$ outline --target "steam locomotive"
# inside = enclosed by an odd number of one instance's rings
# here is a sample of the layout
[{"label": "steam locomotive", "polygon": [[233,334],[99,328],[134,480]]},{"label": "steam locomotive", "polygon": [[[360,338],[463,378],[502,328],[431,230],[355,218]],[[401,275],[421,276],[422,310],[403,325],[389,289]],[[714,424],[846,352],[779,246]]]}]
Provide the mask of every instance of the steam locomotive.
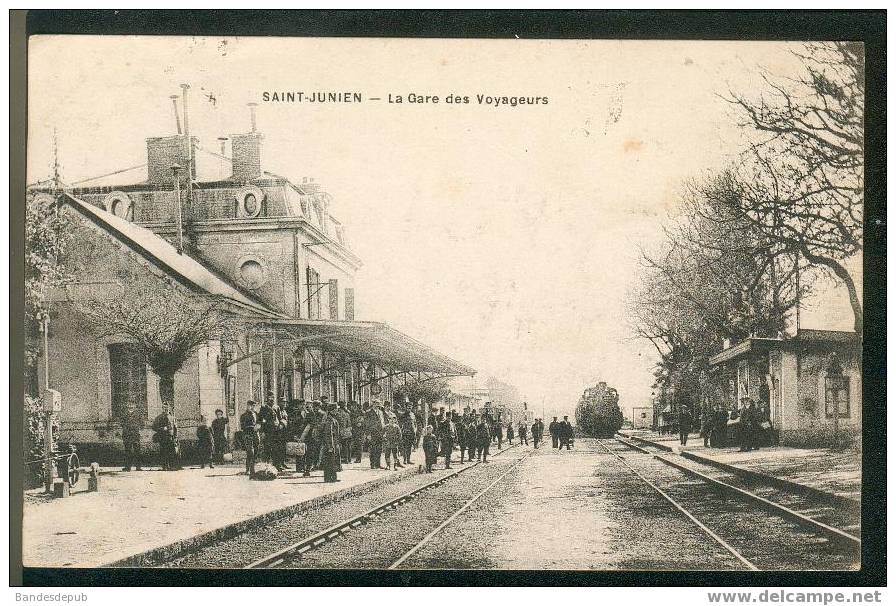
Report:
[{"label": "steam locomotive", "polygon": [[578,431],[587,436],[604,438],[613,436],[622,426],[624,417],[618,405],[619,397],[616,389],[608,386],[606,382],[600,382],[593,387],[586,389],[580,399],[575,412]]}]

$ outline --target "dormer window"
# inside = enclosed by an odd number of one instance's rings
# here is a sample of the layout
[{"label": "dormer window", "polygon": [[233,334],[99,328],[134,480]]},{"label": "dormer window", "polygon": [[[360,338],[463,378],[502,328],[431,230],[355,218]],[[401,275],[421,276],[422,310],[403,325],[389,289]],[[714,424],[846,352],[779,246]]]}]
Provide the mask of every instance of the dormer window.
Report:
[{"label": "dormer window", "polygon": [[133,221],[134,216],[133,203],[129,196],[125,193],[120,191],[113,191],[106,196],[103,201],[103,206],[105,210],[116,216],[124,219],[128,221]]},{"label": "dormer window", "polygon": [[253,216],[257,214],[259,209],[259,203],[257,198],[252,192],[246,195],[244,202],[244,206],[246,214],[250,216]]},{"label": "dormer window", "polygon": [[264,194],[260,188],[253,186],[240,189],[237,193],[237,216],[241,218],[256,218],[260,216]]}]

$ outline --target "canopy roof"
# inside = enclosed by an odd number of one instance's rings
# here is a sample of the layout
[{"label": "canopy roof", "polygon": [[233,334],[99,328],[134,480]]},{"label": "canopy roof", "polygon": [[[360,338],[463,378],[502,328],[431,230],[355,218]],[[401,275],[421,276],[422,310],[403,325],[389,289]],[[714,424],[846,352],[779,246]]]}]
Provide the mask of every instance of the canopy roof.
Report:
[{"label": "canopy roof", "polygon": [[460,363],[438,352],[383,323],[363,321],[309,320],[292,319],[286,320],[277,319],[265,323],[288,332],[290,336],[312,347],[320,347],[326,351],[342,353],[357,360],[374,362],[381,367],[400,372],[419,372],[436,373],[448,376],[471,376],[476,373],[475,369]]}]

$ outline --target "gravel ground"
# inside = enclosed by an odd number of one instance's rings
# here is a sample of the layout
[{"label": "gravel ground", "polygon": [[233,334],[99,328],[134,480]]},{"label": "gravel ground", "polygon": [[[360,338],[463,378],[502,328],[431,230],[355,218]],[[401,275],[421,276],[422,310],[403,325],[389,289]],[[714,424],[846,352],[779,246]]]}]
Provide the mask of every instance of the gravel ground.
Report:
[{"label": "gravel ground", "polygon": [[[489,463],[477,466],[438,487],[424,493],[400,507],[381,514],[376,521],[356,529],[304,554],[298,559],[290,561],[283,566],[293,568],[324,568],[383,569],[388,567],[419,542],[432,530],[458,510],[472,497],[509,469],[525,452],[512,450],[501,456],[490,459]],[[435,542],[451,541],[451,534],[434,537]]]},{"label": "gravel ground", "polygon": [[442,540],[433,540],[403,564],[403,568],[463,568],[605,570],[677,570],[738,569],[742,566],[726,551],[711,541],[695,526],[676,511],[656,492],[633,475],[593,440],[580,439],[572,451],[540,450],[507,476],[503,481],[445,529]]},{"label": "gravel ground", "polygon": [[[382,503],[435,480],[448,473],[441,468],[443,459],[439,458],[439,469],[430,474],[414,474],[366,493],[348,498],[286,518],[206,547],[160,564],[161,567],[185,568],[241,568],[335,524],[340,521],[360,514]],[[460,477],[471,472],[466,470]],[[454,468],[460,465],[455,462]]]},{"label": "gravel ground", "polygon": [[624,456],[629,464],[662,489],[760,569],[765,570],[850,570],[859,568],[858,555],[827,539],[804,529],[795,523],[763,510],[740,498],[727,496],[715,488],[665,464],[649,455],[636,452],[615,441],[607,441],[606,446]]}]

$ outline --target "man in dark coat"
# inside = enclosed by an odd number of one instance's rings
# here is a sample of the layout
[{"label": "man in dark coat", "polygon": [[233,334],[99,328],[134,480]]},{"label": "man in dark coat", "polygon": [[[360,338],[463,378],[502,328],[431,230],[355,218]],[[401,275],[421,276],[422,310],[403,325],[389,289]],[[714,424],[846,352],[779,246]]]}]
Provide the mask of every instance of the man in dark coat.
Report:
[{"label": "man in dark coat", "polygon": [[415,414],[408,405],[400,409],[399,416],[399,426],[401,430],[401,454],[404,464],[411,464],[411,453],[416,442],[417,434],[417,426]]},{"label": "man in dark coat", "polygon": [[140,460],[140,430],[143,426],[143,419],[136,407],[129,407],[126,412],[125,416],[122,420],[122,438],[124,446],[125,462],[125,466],[121,471],[130,471],[133,465],[137,471],[142,470]]},{"label": "man in dark coat", "polygon": [[486,415],[482,415],[476,428],[477,444],[477,459],[483,462],[487,462],[487,458],[490,453],[489,449],[492,437],[488,418]]},{"label": "man in dark coat", "polygon": [[556,416],[554,416],[552,421],[549,425],[548,429],[552,439],[552,448],[557,449],[559,446],[559,423]]},{"label": "man in dark coat", "polygon": [[214,446],[214,454],[213,461],[220,464],[224,462],[224,455],[227,449],[229,442],[229,422],[222,409],[218,408],[215,412],[216,417],[211,424],[211,430]]},{"label": "man in dark coat", "polygon": [[568,416],[564,416],[563,420],[560,424],[559,431],[559,448],[561,451],[564,447],[568,450],[570,450],[570,440],[573,436],[573,429],[568,419]]},{"label": "man in dark coat", "polygon": [[279,415],[275,415],[274,406],[270,401],[265,401],[261,406],[258,412],[258,427],[260,444],[259,449],[259,455],[262,460],[266,461],[270,461],[273,453],[273,440],[274,426],[279,423]]},{"label": "man in dark coat", "polygon": [[173,412],[173,404],[163,404],[163,412],[157,416],[153,424],[153,429],[155,432],[155,439],[159,444],[163,470],[174,470],[179,469],[177,462],[177,433],[178,429]]},{"label": "man in dark coat", "polygon": [[200,460],[201,468],[205,468],[207,463],[210,468],[214,468],[213,460],[215,448],[213,435],[211,429],[208,425],[206,417],[201,416],[199,424],[196,431],[197,441],[197,454]]},{"label": "man in dark coat", "polygon": [[364,415],[360,407],[357,402],[351,401],[348,406],[352,430],[351,445],[351,455],[355,463],[361,463],[364,429]]},{"label": "man in dark coat", "polygon": [[710,446],[714,448],[724,448],[727,444],[727,428],[728,416],[727,412],[723,406],[719,405],[715,411],[713,417],[713,424],[711,433]]},{"label": "man in dark coat", "polygon": [[[465,459],[465,454],[471,441],[468,430],[468,420],[466,415],[462,416],[455,416],[455,425],[457,438],[457,442],[460,452],[460,463],[464,463]],[[468,460],[472,460],[472,455],[470,455]]]},{"label": "man in dark coat", "polygon": [[450,414],[439,424],[439,439],[442,451],[442,454],[445,458],[445,469],[451,469],[450,465],[455,443],[457,439],[456,427]]},{"label": "man in dark coat", "polygon": [[321,412],[320,419],[320,456],[321,466],[324,472],[324,482],[330,483],[339,481],[337,472],[339,468],[339,425],[332,413],[335,407],[332,405],[328,405],[329,411],[325,410]]},{"label": "man in dark coat", "polygon": [[704,446],[709,448],[713,422],[713,414],[710,408],[707,407],[703,409],[701,417],[700,435],[703,439]]},{"label": "man in dark coat", "polygon": [[340,439],[340,453],[341,463],[347,464],[351,462],[352,435],[351,416],[344,401],[339,401],[336,409],[334,415],[339,425]]},{"label": "man in dark coat", "polygon": [[757,434],[759,423],[758,412],[752,398],[744,398],[747,405],[741,414],[741,446],[740,451],[749,451],[756,448]]},{"label": "man in dark coat", "polygon": [[682,405],[679,412],[678,424],[679,426],[680,443],[683,447],[687,444],[687,440],[691,429],[692,418],[689,410],[686,406]]},{"label": "man in dark coat", "polygon": [[255,465],[259,443],[258,427],[259,423],[258,414],[255,410],[256,403],[250,399],[246,404],[246,410],[240,417],[240,427],[242,435],[242,440],[246,455],[246,471],[250,478],[255,474]]},{"label": "man in dark coat", "polygon": [[382,457],[383,433],[386,422],[385,413],[380,402],[375,400],[373,403],[366,416],[366,430],[368,435],[370,467],[377,469],[381,468]]}]

